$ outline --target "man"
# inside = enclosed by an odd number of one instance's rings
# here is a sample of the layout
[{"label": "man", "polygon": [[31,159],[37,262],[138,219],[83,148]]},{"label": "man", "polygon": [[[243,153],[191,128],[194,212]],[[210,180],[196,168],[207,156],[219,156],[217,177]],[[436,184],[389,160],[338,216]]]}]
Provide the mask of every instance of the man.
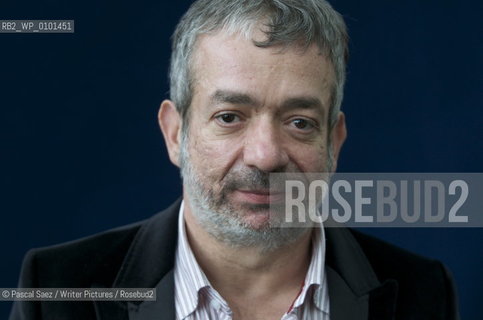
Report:
[{"label": "man", "polygon": [[174,35],[171,68],[171,100],[162,101],[159,120],[171,161],[181,168],[184,189],[182,199],[149,220],[55,247],[30,251],[25,259],[19,287],[156,287],[157,302],[133,302],[100,301],[88,302],[23,302],[15,304],[11,319],[392,319],[457,319],[457,311],[451,278],[439,262],[427,260],[351,230],[340,228],[282,228],[274,223],[270,204],[280,201],[281,193],[269,184],[269,173],[333,172],[336,168],[339,152],[346,137],[344,114],[340,111],[347,53],[347,36],[342,18],[323,0],[202,0],[195,2],[179,23]]}]

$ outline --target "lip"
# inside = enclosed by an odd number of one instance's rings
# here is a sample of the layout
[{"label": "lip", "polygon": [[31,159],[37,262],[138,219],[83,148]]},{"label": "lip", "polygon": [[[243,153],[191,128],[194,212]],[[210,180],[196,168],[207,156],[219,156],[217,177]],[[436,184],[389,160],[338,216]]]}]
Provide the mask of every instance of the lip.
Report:
[{"label": "lip", "polygon": [[243,201],[252,203],[257,204],[264,204],[277,203],[283,201],[284,193],[277,191],[271,191],[267,189],[265,190],[238,190],[235,192],[238,198]]}]

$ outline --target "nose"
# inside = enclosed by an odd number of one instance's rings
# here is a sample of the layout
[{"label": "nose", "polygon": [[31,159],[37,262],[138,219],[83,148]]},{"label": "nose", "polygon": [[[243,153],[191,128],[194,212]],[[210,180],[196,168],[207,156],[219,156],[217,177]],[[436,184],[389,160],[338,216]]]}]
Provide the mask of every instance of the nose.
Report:
[{"label": "nose", "polygon": [[287,166],[289,158],[282,143],[282,137],[276,126],[268,119],[260,121],[247,129],[246,135],[244,141],[243,158],[245,165],[255,167],[265,172],[274,172],[283,171],[283,168]]}]

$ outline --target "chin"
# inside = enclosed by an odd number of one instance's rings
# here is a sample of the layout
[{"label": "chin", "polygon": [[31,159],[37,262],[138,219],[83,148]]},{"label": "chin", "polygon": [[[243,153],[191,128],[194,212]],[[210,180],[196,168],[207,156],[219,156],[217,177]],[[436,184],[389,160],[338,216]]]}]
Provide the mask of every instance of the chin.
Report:
[{"label": "chin", "polygon": [[245,225],[251,229],[256,230],[265,230],[270,228],[271,224],[271,214],[269,210],[262,212],[259,211],[246,213],[242,219],[244,225]]}]

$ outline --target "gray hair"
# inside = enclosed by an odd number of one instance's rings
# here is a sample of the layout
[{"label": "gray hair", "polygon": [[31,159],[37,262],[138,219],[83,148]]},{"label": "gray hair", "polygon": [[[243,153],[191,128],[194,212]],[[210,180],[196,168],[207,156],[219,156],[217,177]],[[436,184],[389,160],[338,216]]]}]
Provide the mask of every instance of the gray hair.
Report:
[{"label": "gray hair", "polygon": [[324,0],[199,0],[194,2],[178,23],[172,39],[172,52],[170,70],[170,96],[183,120],[187,119],[189,107],[191,103],[193,88],[192,59],[197,37],[202,34],[207,34],[222,30],[232,33],[239,32],[247,37],[251,35],[252,28],[258,23],[264,23],[267,28],[263,30],[267,37],[265,41],[252,41],[257,47],[284,46],[301,46],[306,48],[310,45],[315,43],[331,63],[334,69],[336,81],[331,97],[330,114],[330,128],[336,122],[342,101],[348,50],[347,44],[348,40],[345,24],[341,15],[334,10],[329,3]]}]

